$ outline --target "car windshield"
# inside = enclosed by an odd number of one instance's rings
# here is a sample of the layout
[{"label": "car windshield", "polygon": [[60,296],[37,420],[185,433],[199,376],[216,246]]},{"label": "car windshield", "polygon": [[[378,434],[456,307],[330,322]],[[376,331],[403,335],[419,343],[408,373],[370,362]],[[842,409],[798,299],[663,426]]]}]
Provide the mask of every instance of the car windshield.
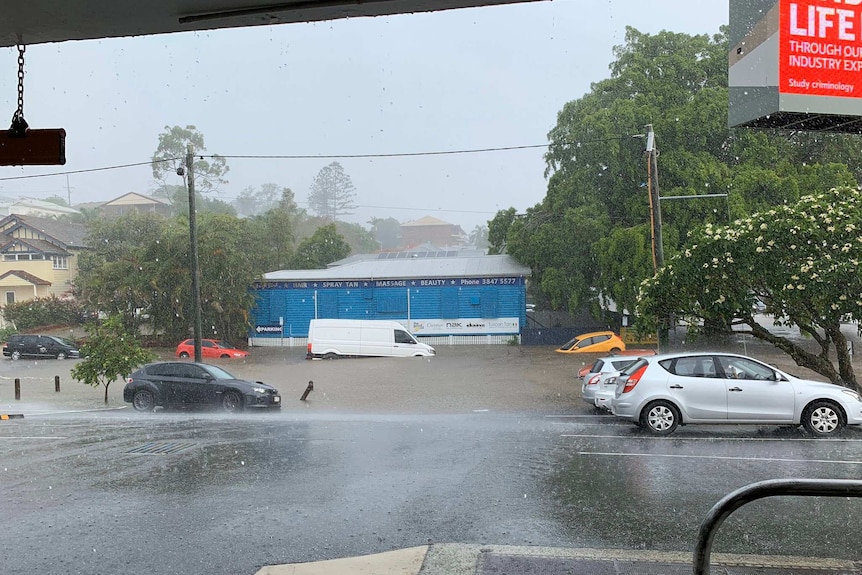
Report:
[{"label": "car windshield", "polygon": [[570,340],[561,346],[559,349],[564,350],[568,350],[572,349],[579,340],[576,338]]},{"label": "car windshield", "polygon": [[[815,478],[855,481],[862,476],[862,408],[856,398],[862,366],[862,0],[8,0],[0,4],[0,116],[12,121],[0,128],[0,342],[0,506],[0,574],[244,575],[298,571],[324,560],[353,561],[308,567],[318,573],[596,573],[689,571],[703,517],[731,491],[761,480]],[[845,496],[764,498],[725,521],[714,540],[718,571],[861,573],[855,535],[862,499]],[[714,363],[673,373],[656,362],[689,354],[715,357]],[[777,381],[771,370],[736,359],[723,368],[718,356],[744,357],[817,382]],[[828,397],[805,395],[826,387],[840,388]]]}]

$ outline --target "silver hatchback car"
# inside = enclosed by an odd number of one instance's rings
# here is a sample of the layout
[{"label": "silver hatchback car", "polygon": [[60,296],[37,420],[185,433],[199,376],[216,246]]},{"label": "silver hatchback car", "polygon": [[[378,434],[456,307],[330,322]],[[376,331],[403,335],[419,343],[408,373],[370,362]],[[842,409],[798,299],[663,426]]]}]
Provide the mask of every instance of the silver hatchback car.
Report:
[{"label": "silver hatchback car", "polygon": [[862,399],[857,392],[834,384],[800,379],[749,357],[724,353],[699,352],[658,355],[639,359],[618,376],[615,395],[610,410],[617,416],[628,419],[652,433],[660,435],[670,434],[680,425],[699,423],[716,424],[754,424],[801,425],[816,437],[832,435],[847,425],[862,425]]},{"label": "silver hatchback car", "polygon": [[610,356],[596,359],[582,379],[582,399],[589,404],[597,407],[601,407],[596,401],[596,394],[610,377],[615,376],[622,370],[635,362],[637,357]]}]

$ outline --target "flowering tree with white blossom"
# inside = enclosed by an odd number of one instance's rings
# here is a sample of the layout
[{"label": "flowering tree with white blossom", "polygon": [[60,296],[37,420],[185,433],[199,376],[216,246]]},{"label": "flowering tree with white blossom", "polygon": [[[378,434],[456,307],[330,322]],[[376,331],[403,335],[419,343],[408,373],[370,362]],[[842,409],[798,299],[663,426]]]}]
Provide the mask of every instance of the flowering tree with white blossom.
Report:
[{"label": "flowering tree with white blossom", "polygon": [[[656,317],[678,316],[693,325],[719,326],[725,330],[746,334],[771,343],[791,356],[798,365],[811,369],[837,384],[859,390],[846,337],[840,329],[842,321],[862,319],[862,276],[858,267],[862,257],[862,191],[847,187],[801,198],[798,203],[764,211],[724,226],[707,225],[693,232],[681,252],[672,257],[654,277],[643,281],[638,308],[640,314]],[[773,333],[755,321],[753,309],[756,300],[762,301],[778,326],[796,326],[818,344],[818,350],[813,353],[789,339]]]}]

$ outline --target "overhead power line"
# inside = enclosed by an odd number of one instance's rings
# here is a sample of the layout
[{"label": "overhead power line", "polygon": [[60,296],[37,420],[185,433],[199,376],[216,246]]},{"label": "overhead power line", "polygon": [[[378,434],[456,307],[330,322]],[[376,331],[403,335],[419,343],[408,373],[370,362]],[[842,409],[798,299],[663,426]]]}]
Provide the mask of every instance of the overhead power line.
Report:
[{"label": "overhead power line", "polygon": [[[474,154],[544,148],[554,145],[563,146],[572,146],[618,140],[629,139],[634,136],[626,135],[579,142],[554,142],[545,144],[514,146],[436,151],[388,153],[366,154],[340,154],[318,155],[301,154],[295,155],[226,155],[218,154],[196,155],[196,158],[205,159],[221,158],[228,159],[360,159],[412,157]],[[98,172],[151,165],[155,162],[167,162],[184,159],[179,157],[156,160],[69,171],[54,172],[50,173],[5,177],[0,177],[0,181],[22,180],[55,176]]]},{"label": "overhead power line", "polygon": [[[150,161],[101,167],[69,171],[55,172],[44,174],[39,174],[19,176],[5,177],[0,178],[0,181],[20,180],[47,177],[61,175],[70,175],[103,171],[122,169],[147,165],[151,165],[155,162],[151,160]],[[181,158],[169,158],[167,159],[157,160],[156,162],[166,162]]]}]

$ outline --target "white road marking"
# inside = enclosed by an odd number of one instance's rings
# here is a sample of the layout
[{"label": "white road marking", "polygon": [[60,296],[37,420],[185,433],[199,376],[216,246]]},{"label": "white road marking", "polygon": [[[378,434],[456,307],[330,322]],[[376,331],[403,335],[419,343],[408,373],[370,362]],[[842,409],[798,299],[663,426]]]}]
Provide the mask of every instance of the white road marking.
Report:
[{"label": "white road marking", "polygon": [[104,412],[117,411],[126,409],[130,406],[124,406],[115,407],[84,409],[60,411],[47,410],[35,411],[24,411],[25,417],[33,417],[46,415],[69,414],[83,413]]},{"label": "white road marking", "polygon": [[62,440],[69,439],[69,437],[61,436],[19,436],[15,437],[0,437],[0,440],[16,440],[20,439],[31,440]]},{"label": "white road marking", "polygon": [[[603,414],[599,413],[597,414],[572,415],[562,416],[544,416],[547,418],[555,418],[578,419],[591,419],[615,417],[611,413]],[[564,424],[567,422],[552,422],[558,424]]]},{"label": "white road marking", "polygon": [[832,463],[856,465],[862,465],[862,461],[825,460],[811,459],[764,458],[750,457],[717,456],[699,455],[665,454],[627,453],[591,452],[580,451],[578,455],[589,455],[613,457],[652,457],[675,458],[707,459],[724,460],[751,461],[794,463]]}]

